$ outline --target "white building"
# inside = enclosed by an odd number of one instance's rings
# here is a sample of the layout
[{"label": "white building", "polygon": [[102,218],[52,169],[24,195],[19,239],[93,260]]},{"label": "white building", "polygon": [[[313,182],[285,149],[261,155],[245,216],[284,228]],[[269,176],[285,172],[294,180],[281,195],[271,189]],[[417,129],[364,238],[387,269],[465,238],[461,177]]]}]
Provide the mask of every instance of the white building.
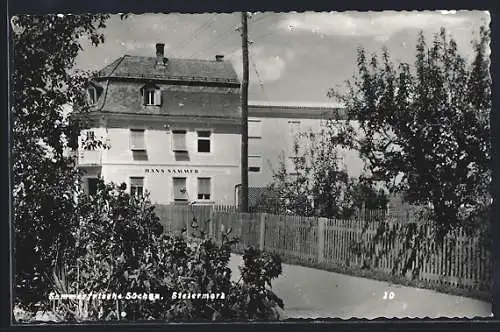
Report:
[{"label": "white building", "polygon": [[123,56],[101,70],[89,90],[89,98],[93,105],[89,115],[90,129],[82,133],[82,139],[94,137],[109,144],[109,149],[90,151],[79,148],[79,166],[86,170],[84,184],[89,191],[94,190],[97,177],[102,177],[106,182],[126,183],[132,194],[140,194],[147,190],[153,203],[183,203],[195,201],[204,204],[214,203],[231,205],[235,204],[234,189],[240,180],[241,113],[240,108],[240,85],[232,65],[218,55],[214,61],[177,59],[166,58],[163,53],[164,44],[156,44],[156,57]]}]

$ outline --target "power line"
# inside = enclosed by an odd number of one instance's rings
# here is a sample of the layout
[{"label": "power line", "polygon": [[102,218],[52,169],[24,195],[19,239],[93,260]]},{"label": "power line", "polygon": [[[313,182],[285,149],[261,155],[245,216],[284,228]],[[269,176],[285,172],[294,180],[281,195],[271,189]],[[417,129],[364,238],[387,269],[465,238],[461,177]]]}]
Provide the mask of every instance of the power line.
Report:
[{"label": "power line", "polygon": [[[235,32],[239,32],[240,30],[240,26],[236,26],[238,27],[233,27],[218,39],[216,43],[212,44],[207,50],[212,50],[219,44],[223,41],[227,39],[226,38]],[[201,52],[200,49],[199,51],[192,53],[191,56],[192,57],[198,56]]]},{"label": "power line", "polygon": [[[263,41],[261,40],[264,39],[269,36],[277,33],[277,31],[272,31],[270,32],[269,32],[263,35],[258,36],[257,38],[259,38],[259,41]],[[251,39],[254,40],[254,38]]]},{"label": "power line", "polygon": [[[273,31],[260,36],[259,35],[257,42],[253,37],[251,43],[257,43],[263,41],[261,40],[271,35],[278,33],[278,31]],[[323,71],[326,69],[320,65],[318,62],[314,61],[308,61],[307,57],[306,59],[304,59],[307,63],[320,70]],[[290,47],[292,48],[295,46],[292,46],[290,41],[286,41],[285,39],[280,39],[280,43],[281,42]]]},{"label": "power line", "polygon": [[254,70],[258,81],[263,93],[264,97],[267,101],[271,101],[270,100],[266,91],[263,81],[259,72],[257,68],[256,63],[254,60],[254,58],[251,54],[251,52],[249,52],[249,55],[250,61]]},{"label": "power line", "polygon": [[252,24],[262,20],[276,13],[272,12],[269,12],[271,13],[265,13],[261,16],[260,16],[255,19],[254,19],[248,20],[250,21],[248,22]]},{"label": "power line", "polygon": [[[234,27],[233,27],[218,39],[215,43],[210,46],[209,46],[208,50],[212,50],[223,41],[233,33],[236,32],[241,32],[242,27],[241,24]],[[258,18],[248,20],[248,22],[255,23],[264,19],[276,13],[264,13],[264,15],[260,16],[256,17]],[[199,55],[202,51],[199,51],[192,53],[190,57],[194,57]]]},{"label": "power line", "polygon": [[213,14],[208,20],[191,34],[190,38],[188,38],[182,41],[178,46],[177,51],[179,51],[186,47],[186,46],[197,38],[200,34],[203,31],[210,26],[215,23],[215,19],[217,15],[218,14]]}]

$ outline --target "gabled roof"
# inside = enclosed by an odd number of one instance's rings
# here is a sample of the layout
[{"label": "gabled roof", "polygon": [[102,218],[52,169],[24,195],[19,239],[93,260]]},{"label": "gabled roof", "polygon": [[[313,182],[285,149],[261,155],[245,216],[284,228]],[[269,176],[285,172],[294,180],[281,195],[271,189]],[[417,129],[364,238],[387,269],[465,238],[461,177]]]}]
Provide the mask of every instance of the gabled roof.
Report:
[{"label": "gabled roof", "polygon": [[239,83],[237,75],[231,63],[227,61],[205,60],[181,59],[172,58],[164,59],[165,66],[157,65],[157,57],[151,57],[123,55],[98,72],[98,78],[107,78],[111,77],[122,78],[134,78],[158,80],[194,81],[201,82]]}]

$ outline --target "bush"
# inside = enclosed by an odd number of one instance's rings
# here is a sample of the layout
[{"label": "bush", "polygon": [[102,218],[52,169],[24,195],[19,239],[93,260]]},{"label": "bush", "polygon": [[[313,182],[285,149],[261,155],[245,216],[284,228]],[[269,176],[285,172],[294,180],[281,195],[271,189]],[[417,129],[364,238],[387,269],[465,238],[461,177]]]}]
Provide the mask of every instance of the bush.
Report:
[{"label": "bush", "polygon": [[[228,266],[232,247],[238,240],[224,233],[219,244],[201,234],[194,238],[164,234],[153,207],[147,197],[139,199],[131,196],[121,187],[100,183],[97,194],[93,196],[82,196],[78,203],[79,228],[75,233],[74,260],[66,263],[67,268],[60,268],[54,271],[52,278],[56,293],[75,293],[158,294],[162,297],[155,300],[121,299],[60,300],[54,311],[64,320],[111,320],[115,319],[138,320],[154,319],[171,321],[190,320],[265,320],[278,318],[278,307],[283,308],[283,302],[269,288],[272,280],[281,275],[281,262],[280,257],[248,247],[244,254],[244,264],[241,268],[241,279],[237,282],[231,281],[231,270]],[[225,299],[180,299],[174,292],[197,294],[217,293]]]}]

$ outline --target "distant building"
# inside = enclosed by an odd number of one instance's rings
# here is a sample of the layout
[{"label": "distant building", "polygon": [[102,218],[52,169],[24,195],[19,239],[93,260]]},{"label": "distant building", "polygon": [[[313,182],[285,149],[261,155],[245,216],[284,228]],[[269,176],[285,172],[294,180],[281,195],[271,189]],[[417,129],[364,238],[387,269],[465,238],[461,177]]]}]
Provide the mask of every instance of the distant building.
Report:
[{"label": "distant building", "polygon": [[[280,158],[284,159],[288,174],[295,172],[293,159],[299,157],[301,153],[295,154],[294,142],[300,133],[306,133],[310,131],[319,132],[322,125],[329,119],[345,120],[346,116],[342,107],[331,103],[275,103],[259,101],[249,101],[249,182],[252,187],[260,187],[265,186],[272,182],[274,171],[280,167]],[[363,165],[356,151],[340,149],[339,154],[340,158],[339,163],[345,166],[350,175],[356,177],[360,175]],[[302,138],[303,142],[308,138]]]},{"label": "distant building", "polygon": [[197,60],[175,59],[164,57],[164,44],[157,44],[155,57],[122,56],[101,70],[88,90],[89,101],[93,105],[90,114],[90,128],[82,133],[82,139],[91,138],[101,139],[110,145],[110,149],[91,151],[79,150],[79,166],[87,171],[84,180],[85,189],[94,191],[97,177],[102,177],[106,182],[126,183],[132,194],[141,194],[147,189],[154,203],[183,203],[195,201],[200,204],[235,204],[234,191],[240,180],[240,126],[241,120],[240,97],[240,84],[233,67],[220,56],[213,60]]},{"label": "distant building", "polygon": [[[307,146],[307,137],[299,137],[301,133],[318,132],[328,119],[346,120],[346,116],[342,107],[333,103],[275,103],[263,101],[249,101],[249,121],[248,125],[249,141],[249,206],[257,202],[267,186],[272,183],[275,172],[279,170],[281,162],[285,163],[287,174],[293,175],[296,171],[294,165],[294,159],[302,156],[305,150],[300,148],[298,155],[295,150],[295,142],[298,138],[301,147]],[[357,151],[339,149],[339,166],[346,169],[350,176],[357,177],[361,174],[363,164]]]}]

